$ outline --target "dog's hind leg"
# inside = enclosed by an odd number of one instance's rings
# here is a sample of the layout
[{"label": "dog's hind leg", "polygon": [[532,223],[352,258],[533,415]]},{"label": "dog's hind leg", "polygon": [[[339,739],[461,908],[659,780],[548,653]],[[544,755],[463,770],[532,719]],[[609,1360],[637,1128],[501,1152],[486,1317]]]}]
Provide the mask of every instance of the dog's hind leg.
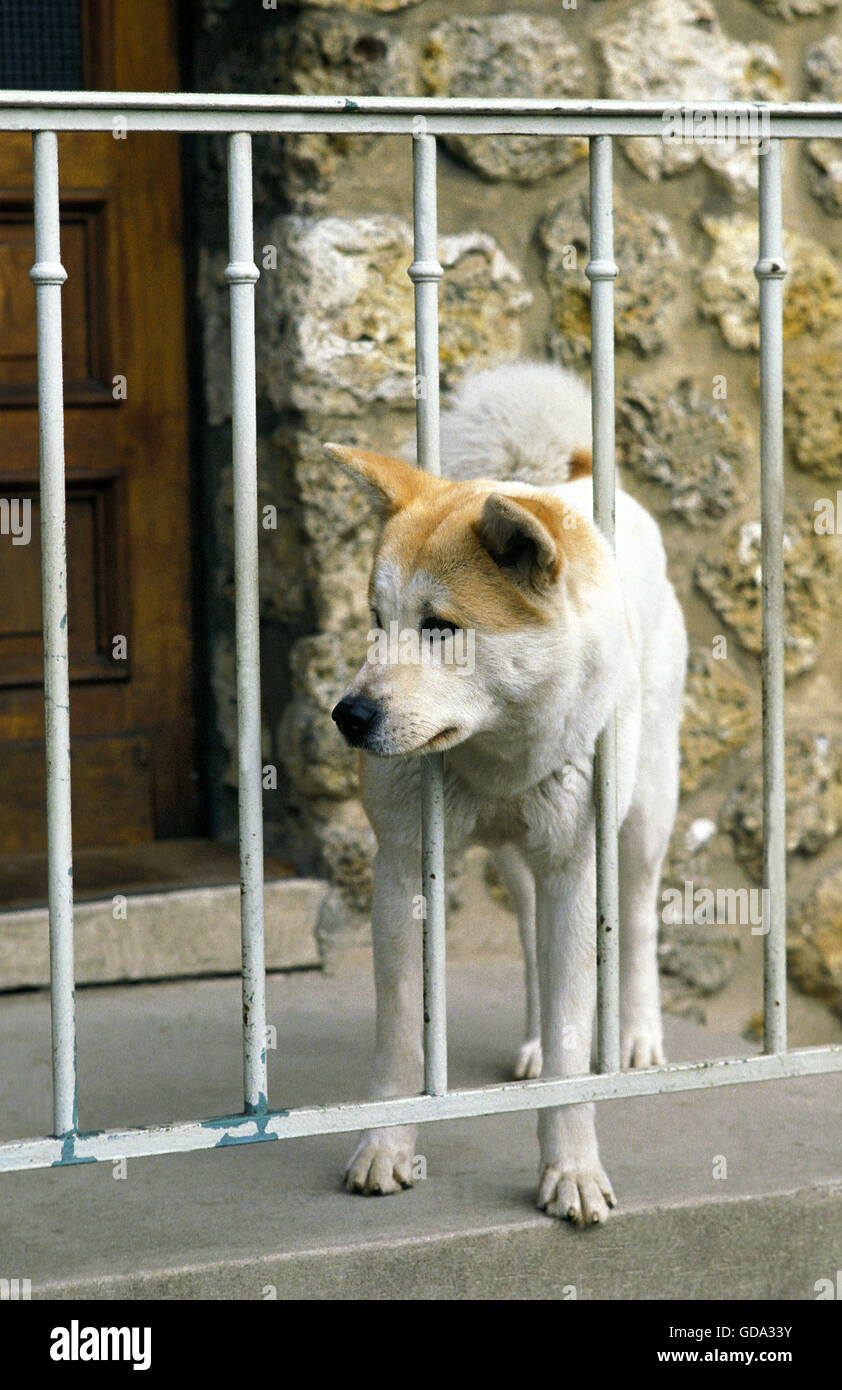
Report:
[{"label": "dog's hind leg", "polygon": [[[368,1096],[375,1099],[420,1093],[423,1082],[421,953],[422,921],[413,914],[420,901],[420,876],[411,863],[418,863],[417,848],[383,845],[375,858],[372,920],[376,998],[376,1041]],[[412,1185],[416,1126],[398,1126],[363,1132],[346,1170],[346,1186],[352,1191],[372,1195],[392,1194]]]},{"label": "dog's hind leg", "polygon": [[620,946],[621,963],[621,1063],[624,1067],[645,1068],[665,1062],[664,1054],[657,952],[661,869],[671,836],[678,802],[679,778],[679,727],[681,715],[685,640],[681,616],[674,598],[665,606],[663,631],[651,662],[642,704],[642,735],[632,803],[621,829],[619,839]]},{"label": "dog's hind leg", "polygon": [[621,832],[619,854],[621,959],[621,1065],[625,1068],[645,1068],[665,1062],[657,955],[658,913],[657,899],[663,854],[646,850],[652,827],[643,826],[643,816],[632,807]]},{"label": "dog's hind leg", "polygon": [[536,1078],[540,1076],[542,1061],[540,1033],[540,1005],[536,948],[535,917],[535,885],[532,873],[522,856],[513,845],[504,845],[492,851],[492,857],[509,896],[516,915],[524,962],[526,1007],[525,1014],[525,1040],[518,1050],[514,1066],[514,1074],[517,1079]]}]

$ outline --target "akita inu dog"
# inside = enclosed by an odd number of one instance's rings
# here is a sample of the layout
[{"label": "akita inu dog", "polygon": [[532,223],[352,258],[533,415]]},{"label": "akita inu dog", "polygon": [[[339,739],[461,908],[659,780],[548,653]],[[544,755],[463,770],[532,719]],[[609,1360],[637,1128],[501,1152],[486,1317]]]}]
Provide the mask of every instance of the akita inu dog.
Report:
[{"label": "akita inu dog", "polygon": [[[623,1066],[645,1067],[664,1061],[656,952],[659,879],[678,796],[678,737],[686,656],[685,630],[656,523],[632,497],[617,491],[615,556],[593,522],[589,393],[573,375],[552,366],[522,363],[479,373],[465,382],[442,420],[442,479],[395,459],[329,443],[326,453],[375,496],[383,521],[369,586],[375,629],[420,632],[419,660],[367,659],[332,713],[344,738],[364,752],[364,803],[378,842],[372,917],[378,1016],[370,1095],[377,1098],[420,1092],[423,1075],[420,928],[411,908],[420,888],[420,757],[429,750],[445,750],[447,848],[455,852],[474,842],[491,848],[516,910],[526,963],[527,1027],[514,1075],[554,1077],[588,1072],[595,1001],[595,860],[592,770],[595,742],[613,709],[617,716]],[[602,1222],[616,1199],[600,1162],[591,1103],[539,1111],[539,1208],[579,1224]],[[370,1195],[395,1192],[412,1184],[414,1126],[365,1132],[346,1169],[349,1189]],[[448,662],[439,635],[461,629],[473,634],[472,662]]]}]

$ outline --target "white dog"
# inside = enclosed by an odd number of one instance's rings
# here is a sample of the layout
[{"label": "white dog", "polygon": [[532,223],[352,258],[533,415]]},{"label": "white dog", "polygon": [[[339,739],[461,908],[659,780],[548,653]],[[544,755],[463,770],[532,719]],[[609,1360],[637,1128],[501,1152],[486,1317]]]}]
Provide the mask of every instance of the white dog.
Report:
[{"label": "white dog", "polygon": [[[344,737],[364,752],[364,803],[377,838],[373,915],[377,1018],[371,1095],[376,1098],[419,1093],[423,1080],[420,928],[411,908],[419,889],[420,758],[414,755],[445,749],[447,849],[478,843],[491,847],[515,905],[526,959],[527,1028],[515,1075],[556,1077],[589,1072],[595,999],[595,862],[592,769],[595,742],[613,709],[617,716],[623,1066],[647,1067],[664,1061],[656,952],[658,885],[677,805],[679,727],[686,654],[684,622],[669,579],[658,526],[638,503],[620,490],[616,503],[616,558],[592,521],[590,401],[577,377],[551,366],[522,363],[479,373],[465,382],[442,422],[443,479],[435,478],[403,461],[329,444],[326,452],[375,496],[384,521],[369,586],[374,630],[415,635],[416,660],[407,660],[393,643],[389,656],[366,660],[332,714]],[[538,1207],[579,1224],[603,1221],[616,1199],[599,1159],[592,1104],[541,1110]],[[365,1132],[348,1165],[349,1189],[370,1194],[395,1192],[412,1184],[414,1126]],[[448,660],[449,633],[471,635],[473,661]]]}]

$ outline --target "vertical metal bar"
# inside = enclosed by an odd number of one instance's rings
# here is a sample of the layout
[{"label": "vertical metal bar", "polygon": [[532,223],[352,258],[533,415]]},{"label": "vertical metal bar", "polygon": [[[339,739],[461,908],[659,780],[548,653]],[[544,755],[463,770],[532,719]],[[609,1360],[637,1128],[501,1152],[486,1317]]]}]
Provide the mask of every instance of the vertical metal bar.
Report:
[{"label": "vertical metal bar", "polygon": [[786,273],[782,240],[781,150],[779,139],[771,139],[767,150],[759,154],[759,258],[754,271],[759,283],[761,427],[762,617],[763,797],[764,979],[764,1051],[785,1051],[787,1043],[786,996],[786,882],[784,696],[784,601],[783,538],[784,490],[783,465],[783,278]]},{"label": "vertical metal bar", "polygon": [[258,566],[258,510],[256,440],[255,288],[259,273],[254,261],[252,193],[251,137],[245,133],[233,133],[228,141],[229,263],[224,274],[230,289],[237,691],[238,729],[238,782],[241,895],[244,1103],[245,1113],[263,1113],[267,1106],[262,796],[262,772]]},{"label": "vertical metal bar", "polygon": [[[436,140],[431,136],[420,134],[413,137],[414,260],[408,272],[415,289],[416,378],[416,420],[419,466],[435,474],[440,474],[439,405],[438,284],[443,272],[437,257]],[[422,760],[422,891],[424,899],[423,940],[424,1044],[425,1092],[435,1096],[447,1092],[444,818],[443,754],[429,754]]]},{"label": "vertical metal bar", "polygon": [[[590,199],[590,259],[585,272],[591,283],[591,327],[594,519],[610,544],[614,546],[615,480],[614,303],[613,282],[619,272],[614,261],[613,230],[612,137],[596,136],[589,143]],[[619,976],[619,932],[616,720],[613,712],[597,741],[594,762],[594,795],[596,826],[597,980],[598,1069],[601,1073],[620,1069]]]},{"label": "vertical metal bar", "polygon": [[61,1138],[77,1128],[76,1036],[74,966],[69,691],[61,291],[67,275],[60,258],[60,223],[57,136],[46,131],[33,134],[34,182],[35,262],[29,274],[36,287],[40,464],[41,543],[47,791],[48,888],[50,936],[51,1006],[54,1133]]}]

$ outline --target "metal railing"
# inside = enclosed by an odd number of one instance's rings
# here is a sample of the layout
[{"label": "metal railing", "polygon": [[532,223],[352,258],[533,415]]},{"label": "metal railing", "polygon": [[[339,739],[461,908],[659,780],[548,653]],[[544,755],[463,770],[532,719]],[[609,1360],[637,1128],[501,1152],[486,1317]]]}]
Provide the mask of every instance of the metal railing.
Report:
[{"label": "metal railing", "polygon": [[[408,271],[415,288],[417,372],[427,387],[416,404],[419,465],[439,473],[438,280],[436,197],[436,136],[450,133],[576,135],[590,139],[591,296],[594,506],[597,524],[614,543],[614,401],[612,136],[663,136],[666,113],[662,103],[244,96],[193,94],[0,92],[0,131],[32,131],[34,148],[35,282],[37,295],[54,1135],[0,1144],[0,1170],[69,1164],[411,1123],[842,1071],[842,1046],[786,1049],[782,340],[781,139],[812,136],[842,137],[842,104],[706,103],[669,110],[765,133],[758,151],[761,441],[764,888],[769,906],[764,939],[764,1054],[620,1072],[616,774],[616,737],[613,719],[599,740],[594,764],[597,825],[598,1073],[448,1091],[446,1055],[443,758],[425,757],[422,796],[422,885],[427,907],[423,928],[425,1089],[422,1095],[286,1110],[269,1106],[266,1068],[256,451],[253,220],[251,166],[251,133],[362,132],[411,137],[414,163],[414,260]],[[76,1088],[61,305],[57,131],[112,131],[119,120],[121,130],[228,134],[229,260],[225,275],[230,290],[234,498],[244,1094],[242,1114],[89,1134],[78,1129]]]}]

